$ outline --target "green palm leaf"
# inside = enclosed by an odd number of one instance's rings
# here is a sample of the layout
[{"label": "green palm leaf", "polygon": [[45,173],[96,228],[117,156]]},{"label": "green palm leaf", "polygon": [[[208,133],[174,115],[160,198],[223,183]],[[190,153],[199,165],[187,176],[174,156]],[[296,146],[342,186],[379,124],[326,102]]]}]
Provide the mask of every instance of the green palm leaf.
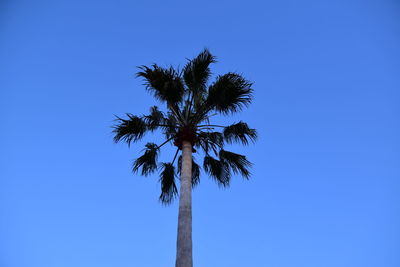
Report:
[{"label": "green palm leaf", "polygon": [[251,129],[247,124],[241,121],[239,123],[233,124],[224,128],[223,133],[224,138],[227,143],[241,142],[242,144],[247,145],[248,145],[249,141],[255,142],[257,138],[257,133],[255,129]]},{"label": "green palm leaf", "polygon": [[216,155],[218,155],[217,150],[218,150],[223,147],[224,143],[224,138],[222,134],[223,133],[215,132],[206,132],[200,131],[197,136],[198,139],[195,145],[196,145],[197,148],[202,148],[206,154],[208,154],[210,150],[214,151]]},{"label": "green palm leaf", "polygon": [[224,138],[222,134],[223,133],[217,132],[201,132],[198,134],[199,138],[208,140],[213,143],[221,147],[224,145]]},{"label": "green palm leaf", "polygon": [[161,101],[166,102],[170,105],[174,106],[181,102],[183,98],[184,92],[184,87],[181,79],[176,71],[172,67],[168,68],[163,68],[158,66],[155,64],[150,67],[144,66],[138,67],[143,71],[137,72],[137,77],[143,77],[145,80],[145,85],[148,90],[153,93],[155,97]]},{"label": "green palm leaf", "polygon": [[251,103],[253,90],[251,87],[252,83],[244,79],[241,75],[233,73],[228,73],[218,77],[215,83],[210,86],[208,92],[208,97],[206,103],[210,109],[214,109],[219,112],[226,115],[232,113],[240,111],[244,107]]},{"label": "green palm leaf", "polygon": [[157,145],[153,143],[147,143],[145,146],[145,150],[144,154],[135,160],[132,167],[132,171],[135,173],[139,171],[140,167],[141,169],[141,173],[144,177],[154,172],[157,168],[157,162],[159,149]]},{"label": "green palm leaf", "polygon": [[144,120],[149,130],[153,131],[160,127],[160,125],[164,124],[165,122],[164,113],[159,110],[157,106],[154,106],[150,108],[150,115],[149,115],[144,116]]},{"label": "green palm leaf", "polygon": [[200,182],[200,167],[193,159],[192,164],[192,187],[193,187],[197,186]]},{"label": "green palm leaf", "polygon": [[227,187],[229,186],[231,175],[230,171],[229,166],[222,161],[214,158],[210,156],[205,156],[204,158],[203,167],[204,169],[220,186]]},{"label": "green palm leaf", "polygon": [[165,204],[170,204],[176,196],[177,196],[178,192],[175,182],[175,168],[172,163],[162,163],[160,176],[161,190],[161,194],[159,198],[162,203]]},{"label": "green palm leaf", "polygon": [[251,167],[252,164],[247,160],[245,156],[224,150],[221,150],[219,154],[220,158],[220,161],[229,166],[232,171],[237,174],[240,173],[243,177],[247,179],[250,177],[250,173],[248,168]]},{"label": "green palm leaf", "polygon": [[183,72],[183,76],[185,83],[191,92],[196,95],[205,91],[206,84],[211,74],[210,70],[209,65],[216,62],[215,57],[205,48],[197,57],[189,61],[184,67]]},{"label": "green palm leaf", "polygon": [[131,114],[127,114],[127,115],[129,119],[123,119],[119,117],[117,117],[118,124],[112,127],[114,128],[113,133],[115,133],[114,138],[114,142],[124,141],[125,142],[130,146],[131,142],[135,142],[141,139],[144,135],[147,129],[147,127],[145,121],[139,117]]}]

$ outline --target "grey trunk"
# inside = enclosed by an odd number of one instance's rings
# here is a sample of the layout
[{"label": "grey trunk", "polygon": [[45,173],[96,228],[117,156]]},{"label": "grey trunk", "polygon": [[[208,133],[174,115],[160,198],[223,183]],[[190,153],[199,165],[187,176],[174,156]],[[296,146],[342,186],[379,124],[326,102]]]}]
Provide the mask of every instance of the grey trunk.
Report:
[{"label": "grey trunk", "polygon": [[192,147],[191,142],[183,141],[182,146],[182,161],[180,183],[179,211],[178,220],[177,248],[176,267],[193,267],[192,252],[192,184]]}]

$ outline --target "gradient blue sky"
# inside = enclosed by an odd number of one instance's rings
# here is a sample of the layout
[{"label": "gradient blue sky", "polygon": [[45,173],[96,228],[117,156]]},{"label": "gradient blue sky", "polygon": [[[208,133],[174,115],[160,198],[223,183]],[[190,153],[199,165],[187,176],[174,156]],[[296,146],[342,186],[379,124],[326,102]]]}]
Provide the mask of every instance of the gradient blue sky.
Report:
[{"label": "gradient blue sky", "polygon": [[[255,82],[255,100],[251,108],[239,115],[225,120],[229,123],[242,119],[259,130],[259,142],[254,146],[234,149],[249,156],[254,163],[253,178],[248,182],[236,176],[229,190],[220,189],[206,175],[194,192],[194,266],[221,267],[400,267],[400,107],[400,3],[394,0],[360,1],[351,0],[335,1],[180,1],[43,1],[3,0],[0,6],[0,114],[1,118],[0,163],[0,266],[9,267],[153,267],[174,266],[177,219],[177,204],[165,208],[158,203],[159,187],[156,176],[145,178],[131,174],[129,166],[143,146],[113,145],[111,130],[113,115],[126,113],[143,114],[155,103],[134,76],[138,65],[154,63],[181,66],[206,46],[219,58],[214,73],[237,71]],[[172,150],[166,149],[162,155],[171,158]]]}]

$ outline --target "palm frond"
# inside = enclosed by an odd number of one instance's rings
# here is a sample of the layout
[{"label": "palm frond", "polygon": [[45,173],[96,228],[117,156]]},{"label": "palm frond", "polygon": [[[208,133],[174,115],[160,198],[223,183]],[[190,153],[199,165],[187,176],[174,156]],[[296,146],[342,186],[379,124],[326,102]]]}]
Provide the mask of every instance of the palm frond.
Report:
[{"label": "palm frond", "polygon": [[218,154],[218,149],[219,149],[217,145],[216,144],[211,142],[207,139],[199,138],[201,139],[198,139],[195,145],[195,146],[197,149],[202,148],[205,154],[208,155],[210,154],[210,151],[215,153],[214,154],[217,156]]},{"label": "palm frond", "polygon": [[229,186],[231,175],[230,171],[229,166],[222,161],[214,158],[210,156],[205,156],[204,158],[203,167],[204,169],[220,186],[227,187]]},{"label": "palm frond", "polygon": [[112,127],[114,128],[113,133],[115,133],[114,140],[114,142],[124,141],[125,142],[130,146],[131,142],[135,142],[141,139],[144,135],[147,130],[147,127],[145,121],[139,117],[131,114],[127,114],[128,118],[129,119],[123,119],[119,117],[117,117],[118,124]]},{"label": "palm frond", "polygon": [[255,129],[251,129],[247,124],[241,121],[239,123],[233,124],[224,128],[223,133],[223,135],[227,143],[241,142],[242,144],[247,145],[248,145],[249,141],[255,142],[257,138],[257,133]]},{"label": "palm frond", "polygon": [[[200,169],[201,169],[199,165],[195,162],[195,159],[196,158],[192,157],[192,187],[194,187],[199,184],[200,180]],[[179,156],[177,164],[178,169],[177,172],[180,176],[181,173],[182,161],[182,156]]]},{"label": "palm frond", "polygon": [[169,139],[175,136],[178,132],[177,124],[178,125],[179,125],[178,122],[173,114],[169,112],[167,118],[164,120],[164,124],[167,126],[163,126],[164,131],[163,132],[166,138]]},{"label": "palm frond", "polygon": [[206,139],[219,146],[219,147],[223,147],[224,143],[224,138],[222,134],[223,133],[217,132],[200,132],[199,135],[200,138],[202,138]]},{"label": "palm frond", "polygon": [[150,108],[150,114],[145,116],[144,116],[143,120],[144,120],[149,130],[153,131],[160,127],[159,126],[159,125],[164,123],[165,120],[163,112],[159,110],[157,106],[154,106]]},{"label": "palm frond", "polygon": [[164,204],[170,204],[176,196],[177,196],[178,192],[175,182],[175,168],[172,163],[162,163],[161,166],[162,169],[160,174],[161,192],[159,199]]},{"label": "palm frond", "polygon": [[184,66],[183,71],[183,77],[186,84],[189,89],[195,95],[201,92],[204,92],[207,81],[211,74],[210,70],[209,65],[216,62],[216,58],[210,53],[208,49],[204,49],[197,57],[191,60]]},{"label": "palm frond", "polygon": [[244,107],[251,103],[253,90],[251,87],[252,83],[244,79],[241,75],[234,73],[228,73],[222,76],[218,76],[216,82],[212,84],[209,88],[208,92],[207,105],[211,108],[226,115],[232,113],[240,111]]},{"label": "palm frond", "polygon": [[141,169],[141,173],[144,177],[154,172],[157,168],[157,163],[159,148],[155,143],[147,143],[145,146],[145,150],[144,154],[135,160],[132,167],[132,171],[135,173],[139,171],[140,167]]},{"label": "palm frond", "polygon": [[250,177],[250,173],[248,168],[252,166],[251,162],[248,161],[245,156],[224,150],[221,150],[219,154],[220,158],[220,161],[227,165],[231,168],[234,173],[238,174],[240,173],[243,177],[247,179]]},{"label": "palm frond", "polygon": [[200,131],[197,136],[197,141],[195,145],[198,148],[202,148],[207,155],[211,149],[212,150],[213,150],[216,155],[218,155],[217,150],[221,149],[224,145],[224,138],[221,132],[208,132]]},{"label": "palm frond", "polygon": [[202,138],[198,138],[198,139],[195,144],[196,149],[199,150],[201,148],[202,148],[205,154],[208,155],[211,149],[211,143],[207,140]]},{"label": "palm frond", "polygon": [[161,101],[167,102],[169,105],[173,106],[181,102],[184,94],[184,87],[181,78],[178,73],[172,67],[168,68],[162,68],[155,64],[150,67],[144,66],[138,67],[142,70],[137,73],[137,77],[143,77],[145,80],[145,85],[148,90],[153,93],[155,97]]},{"label": "palm frond", "polygon": [[194,159],[193,158],[192,165],[192,187],[194,187],[200,183],[200,166],[196,163]]}]

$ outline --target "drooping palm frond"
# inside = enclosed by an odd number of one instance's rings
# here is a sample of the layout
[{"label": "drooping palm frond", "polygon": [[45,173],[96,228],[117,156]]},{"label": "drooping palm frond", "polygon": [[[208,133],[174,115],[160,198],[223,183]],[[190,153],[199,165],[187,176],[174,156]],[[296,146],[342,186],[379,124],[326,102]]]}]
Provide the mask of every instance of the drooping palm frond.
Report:
[{"label": "drooping palm frond", "polygon": [[200,166],[196,163],[194,159],[192,161],[192,187],[194,187],[200,183]]},{"label": "drooping palm frond", "polygon": [[144,177],[154,172],[157,168],[157,163],[159,148],[155,143],[147,143],[145,146],[145,150],[144,154],[135,160],[132,167],[132,171],[135,173],[139,171],[140,167],[141,169],[141,173]]},{"label": "drooping palm frond", "polygon": [[251,129],[247,124],[241,121],[239,123],[233,124],[224,128],[223,133],[224,138],[227,143],[241,142],[242,144],[247,145],[248,145],[249,141],[255,142],[257,138],[257,133],[255,129]]},{"label": "drooping palm frond", "polygon": [[222,161],[214,158],[210,156],[205,156],[204,158],[203,167],[204,169],[220,186],[227,187],[229,186],[231,175],[230,171],[229,166]]},{"label": "drooping palm frond", "polygon": [[184,87],[181,78],[176,70],[175,71],[172,67],[168,68],[162,68],[155,64],[153,64],[151,68],[144,66],[138,67],[143,71],[137,72],[137,77],[143,77],[145,80],[145,85],[148,90],[153,93],[155,97],[161,101],[167,102],[169,105],[174,106],[181,102],[184,94]]},{"label": "drooping palm frond", "polygon": [[163,112],[159,110],[157,106],[152,106],[150,109],[150,114],[145,116],[144,116],[143,120],[144,120],[149,130],[153,131],[160,127],[160,125],[163,125],[165,121],[164,114]]},{"label": "drooping palm frond", "polygon": [[212,147],[213,144],[207,140],[203,138],[199,138],[195,144],[195,147],[198,151],[201,148],[207,156],[209,154],[211,149],[215,150],[217,149],[215,145]]},{"label": "drooping palm frond", "polygon": [[216,82],[212,84],[209,88],[208,93],[206,104],[211,108],[226,115],[232,113],[240,111],[244,107],[251,103],[253,90],[251,87],[252,83],[243,78],[241,75],[234,73],[228,73],[222,76],[218,76]]},{"label": "drooping palm frond", "polygon": [[233,172],[237,174],[240,173],[243,177],[247,179],[250,177],[250,173],[248,168],[251,167],[252,163],[247,160],[245,156],[224,150],[221,150],[219,154],[220,160],[222,162],[230,167]]},{"label": "drooping palm frond", "polygon": [[199,138],[203,138],[206,139],[220,147],[223,147],[224,143],[224,138],[222,134],[223,133],[217,132],[200,132],[199,134]]},{"label": "drooping palm frond", "polygon": [[210,53],[208,49],[204,49],[197,57],[191,60],[184,66],[183,71],[183,76],[185,83],[191,92],[195,95],[204,92],[206,87],[207,81],[211,74],[210,70],[209,65],[216,62],[216,58]]},{"label": "drooping palm frond", "polygon": [[178,193],[178,191],[175,182],[175,168],[172,163],[162,163],[161,166],[160,180],[161,186],[161,193],[159,198],[162,203],[165,204],[170,204],[174,198],[175,198]]},{"label": "drooping palm frond", "polygon": [[[195,162],[195,158],[193,156],[192,159],[192,187],[194,187],[199,184],[200,180],[200,166]],[[182,161],[182,156],[179,156],[177,164],[177,172],[180,176],[181,173]]]},{"label": "drooping palm frond", "polygon": [[117,117],[118,124],[112,127],[115,129],[113,130],[114,136],[114,142],[125,141],[130,147],[131,142],[135,142],[141,139],[144,135],[147,130],[147,127],[145,121],[139,117],[131,114],[126,114],[128,117],[128,119],[124,119]]},{"label": "drooping palm frond", "polygon": [[197,136],[198,139],[196,145],[197,148],[202,148],[207,155],[211,149],[217,155],[219,154],[216,152],[224,146],[224,138],[221,132],[208,132],[200,131]]}]

